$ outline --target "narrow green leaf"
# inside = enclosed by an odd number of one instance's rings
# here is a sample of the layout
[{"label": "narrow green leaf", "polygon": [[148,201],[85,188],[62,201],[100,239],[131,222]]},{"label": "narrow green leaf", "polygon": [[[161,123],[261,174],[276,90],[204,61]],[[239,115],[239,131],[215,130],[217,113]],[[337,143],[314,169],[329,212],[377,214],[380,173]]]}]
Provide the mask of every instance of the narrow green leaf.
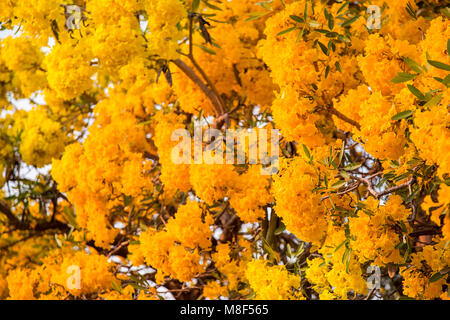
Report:
[{"label": "narrow green leaf", "polygon": [[319,46],[324,54],[328,56],[328,50],[326,46],[320,42],[318,42]]},{"label": "narrow green leaf", "polygon": [[300,29],[296,40],[296,44],[298,44],[303,37],[303,35],[304,29],[301,29],[301,31]]},{"label": "narrow green leaf", "polygon": [[337,13],[338,15],[348,6],[349,2],[347,1],[338,9]]},{"label": "narrow green leaf", "polygon": [[326,35],[326,37],[331,38],[336,38],[339,34],[336,32],[328,32]]},{"label": "narrow green leaf", "polygon": [[419,100],[424,101],[425,99],[425,95],[418,89],[412,85],[410,85],[408,84],[407,86],[411,93],[416,96]]},{"label": "narrow green leaf", "polygon": [[420,74],[424,71],[423,70],[421,66],[416,62],[413,60],[409,58],[404,58],[405,63],[407,63],[412,70]]},{"label": "narrow green leaf", "polygon": [[347,20],[341,24],[342,27],[346,27],[349,26],[360,18],[360,16],[358,15],[356,16],[351,18]]},{"label": "narrow green leaf", "polygon": [[342,70],[340,65],[339,62],[336,62],[335,65],[336,69],[340,72],[342,73]]},{"label": "narrow green leaf", "polygon": [[298,16],[294,15],[290,15],[290,18],[296,22],[300,23],[304,23],[305,22],[304,19]]},{"label": "narrow green leaf", "polygon": [[275,235],[279,235],[283,233],[286,229],[286,227],[282,222],[281,225],[276,229],[274,233]]},{"label": "narrow green leaf", "polygon": [[332,15],[333,14],[329,14],[328,19],[328,26],[330,30],[333,30],[334,26],[334,19]]},{"label": "narrow green leaf", "polygon": [[391,82],[396,83],[400,83],[409,81],[414,79],[417,75],[401,72],[399,72],[397,76],[392,79]]},{"label": "narrow green leaf", "polygon": [[409,110],[405,110],[397,114],[390,119],[394,121],[404,119],[409,117],[413,115],[413,111]]},{"label": "narrow green leaf", "polygon": [[216,6],[211,4],[207,1],[206,0],[202,0],[205,5],[210,8],[214,10],[222,11],[222,9]]},{"label": "narrow green leaf", "polygon": [[292,31],[296,29],[297,27],[295,26],[293,27],[292,27],[288,29],[282,31],[277,34],[277,36],[280,36],[287,33]]},{"label": "narrow green leaf", "polygon": [[439,280],[444,277],[444,274],[442,274],[439,272],[436,273],[430,277],[429,281],[430,283],[435,282]]},{"label": "narrow green leaf", "polygon": [[346,244],[348,243],[348,239],[345,240],[335,248],[334,252],[336,252]]},{"label": "narrow green leaf", "polygon": [[327,78],[330,70],[330,66],[327,66],[325,72],[325,78]]},{"label": "narrow green leaf", "polygon": [[357,169],[361,167],[363,165],[360,163],[354,163],[350,164],[344,167],[344,170],[348,171],[352,171]]},{"label": "narrow green leaf", "polygon": [[249,18],[244,21],[247,22],[258,19],[267,14],[269,13],[267,12],[254,12],[249,14],[250,17]]},{"label": "narrow green leaf", "polygon": [[446,16],[446,17],[450,19],[450,9],[449,7],[445,7],[445,8],[440,9],[440,12]]},{"label": "narrow green leaf", "polygon": [[309,150],[307,146],[304,144],[303,145],[303,149],[305,154],[308,159],[311,159],[311,155]]},{"label": "narrow green leaf", "polygon": [[437,95],[435,96],[428,101],[424,106],[427,107],[432,107],[438,105],[442,99],[443,96],[441,95]]},{"label": "narrow green leaf", "polygon": [[436,68],[442,69],[443,70],[450,71],[450,65],[440,62],[431,60],[428,60],[428,63],[432,66]]},{"label": "narrow green leaf", "polygon": [[203,50],[208,53],[214,55],[216,55],[216,52],[202,45],[197,44],[193,44],[195,45]]},{"label": "narrow green leaf", "polygon": [[339,181],[338,181],[331,185],[333,186],[330,186],[334,189],[338,189],[345,185],[346,183],[346,181],[345,180],[341,180]]},{"label": "narrow green leaf", "polygon": [[308,15],[308,3],[309,2],[305,1],[304,16],[304,21],[307,21]]},{"label": "narrow green leaf", "polygon": [[192,12],[196,12],[198,9],[199,8],[200,0],[193,0],[192,3]]}]

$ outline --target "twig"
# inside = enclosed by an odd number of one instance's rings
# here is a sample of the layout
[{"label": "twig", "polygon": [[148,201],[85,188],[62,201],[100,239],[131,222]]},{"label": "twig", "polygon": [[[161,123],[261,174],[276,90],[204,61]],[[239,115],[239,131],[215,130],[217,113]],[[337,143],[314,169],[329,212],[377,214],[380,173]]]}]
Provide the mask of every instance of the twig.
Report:
[{"label": "twig", "polygon": [[342,120],[354,126],[359,130],[361,129],[361,128],[360,124],[356,121],[349,118],[340,112],[336,109],[334,107],[330,106],[331,107],[328,107],[329,112]]}]

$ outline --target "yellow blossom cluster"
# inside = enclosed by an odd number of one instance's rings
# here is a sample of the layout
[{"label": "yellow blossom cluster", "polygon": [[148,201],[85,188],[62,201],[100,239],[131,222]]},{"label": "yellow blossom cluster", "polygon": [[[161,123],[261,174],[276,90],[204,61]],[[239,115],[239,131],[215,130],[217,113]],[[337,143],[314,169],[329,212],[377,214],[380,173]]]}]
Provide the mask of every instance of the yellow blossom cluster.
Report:
[{"label": "yellow blossom cluster", "polygon": [[[182,299],[368,299],[374,296],[385,298],[448,299],[450,248],[450,93],[450,12],[440,1],[398,0],[325,1],[311,0],[256,1],[250,0],[205,1],[191,0],[0,0],[0,47],[0,299],[98,299],[113,300],[162,299],[162,287]],[[276,146],[263,132],[274,129],[280,132],[278,156],[272,152],[273,173],[269,176],[260,143],[267,138],[269,150]],[[256,164],[250,146],[227,145],[227,135],[239,131],[258,139]],[[377,267],[383,278],[380,288],[370,289],[370,267]],[[80,24],[70,28],[71,5],[79,6]],[[214,144],[233,154],[233,163],[217,149],[208,153]],[[208,128],[218,130],[220,137],[207,137]],[[238,163],[235,154],[241,151],[246,163]]]},{"label": "yellow blossom cluster", "polygon": [[37,108],[27,113],[27,116],[24,122],[21,135],[20,152],[24,161],[28,164],[38,167],[42,167],[52,162],[52,159],[58,159],[63,152],[67,141],[67,137],[62,129],[61,124],[49,118],[46,110],[42,108]]},{"label": "yellow blossom cluster", "polygon": [[205,270],[207,266],[207,257],[206,253],[211,245],[211,233],[210,226],[213,222],[212,216],[207,215],[205,216],[201,207],[195,202],[188,202],[186,205],[180,206],[173,219],[169,220],[163,230],[157,231],[153,229],[149,229],[140,235],[139,240],[140,244],[133,250],[133,255],[132,260],[136,262],[146,262],[150,265],[158,270],[157,281],[163,283],[166,276],[183,281],[188,281]]},{"label": "yellow blossom cluster", "polygon": [[[118,105],[123,94],[118,94],[117,99],[108,99],[97,105],[96,110],[98,116],[95,124],[96,130],[90,130],[90,134],[83,145],[76,143],[68,146],[62,159],[53,161],[52,174],[62,191],[67,192],[69,200],[76,205],[77,222],[82,227],[87,229],[91,239],[95,239],[98,244],[107,247],[114,239],[118,232],[108,220],[112,208],[120,201],[119,197],[123,194],[129,196],[142,198],[144,190],[150,190],[152,183],[148,176],[151,162],[145,161],[142,154],[153,151],[146,138],[144,127],[138,124],[138,121],[132,112],[133,104],[129,105],[128,110],[121,109]],[[108,141],[107,145],[101,141]]]},{"label": "yellow blossom cluster", "polygon": [[252,289],[254,290],[256,294],[255,299],[260,300],[279,300],[298,299],[302,299],[301,293],[297,291],[300,286],[300,277],[291,274],[282,266],[269,266],[264,260],[255,260],[247,264],[246,276]]}]

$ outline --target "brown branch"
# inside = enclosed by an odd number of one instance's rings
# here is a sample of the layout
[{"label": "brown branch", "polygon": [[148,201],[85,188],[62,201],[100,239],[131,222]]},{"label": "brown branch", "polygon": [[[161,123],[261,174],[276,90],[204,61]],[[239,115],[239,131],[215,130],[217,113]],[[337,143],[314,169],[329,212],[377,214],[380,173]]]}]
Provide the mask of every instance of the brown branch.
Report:
[{"label": "brown branch", "polygon": [[371,180],[373,178],[383,173],[379,172],[377,173],[372,175],[368,177],[361,177],[350,175],[351,178],[363,183],[367,186],[369,193],[377,199],[381,198],[382,196],[390,194],[403,188],[408,187],[413,183],[414,179],[412,178],[410,179],[406,182],[400,185],[395,186],[387,189],[381,192],[377,192],[374,188],[373,184]]},{"label": "brown branch", "polygon": [[215,95],[218,101],[220,106],[220,110],[218,110],[220,115],[224,114],[225,110],[224,109],[224,103],[218,91],[210,79],[206,74],[201,67],[196,61],[194,57],[193,50],[193,23],[194,15],[190,13],[189,18],[189,53],[187,56],[190,60],[194,66],[201,75],[211,89]]},{"label": "brown branch", "polygon": [[56,229],[64,232],[68,232],[71,228],[66,224],[54,219],[49,222],[41,222],[37,224],[34,228],[30,228],[29,224],[21,221],[14,215],[8,205],[4,202],[0,200],[0,212],[5,214],[10,224],[16,228],[14,229],[20,230],[24,230],[35,231],[40,232],[52,229]]},{"label": "brown branch", "polygon": [[211,102],[213,106],[215,113],[216,117],[224,116],[225,112],[224,103],[221,97],[216,88],[210,79],[195,59],[193,53],[193,23],[194,15],[190,13],[189,18],[189,54],[182,54],[190,60],[194,67],[200,74],[203,80],[196,74],[196,72],[183,61],[180,59],[173,60],[172,62],[192,80],[203,92]]},{"label": "brown branch", "polygon": [[330,113],[334,115],[340,119],[354,126],[359,130],[361,129],[361,128],[360,124],[356,121],[349,118],[340,112],[336,109],[333,107],[331,105],[328,109]]},{"label": "brown branch", "polygon": [[6,215],[7,218],[12,225],[16,226],[20,225],[20,220],[14,215],[9,207],[6,203],[1,200],[0,201],[0,212],[1,212]]},{"label": "brown branch", "polygon": [[222,108],[220,103],[217,97],[203,82],[198,76],[193,69],[189,67],[186,63],[179,59],[177,59],[172,61],[175,65],[189,77],[203,92],[211,102],[214,108],[216,115],[216,116],[220,116],[222,113]]}]

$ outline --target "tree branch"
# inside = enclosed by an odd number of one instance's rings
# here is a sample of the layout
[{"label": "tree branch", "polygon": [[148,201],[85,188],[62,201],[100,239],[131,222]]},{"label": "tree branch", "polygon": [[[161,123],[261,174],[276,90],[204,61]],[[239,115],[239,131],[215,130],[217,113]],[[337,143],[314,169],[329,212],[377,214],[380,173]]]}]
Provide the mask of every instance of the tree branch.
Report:
[{"label": "tree branch", "polygon": [[14,215],[9,207],[6,203],[1,200],[0,201],[0,212],[1,212],[6,215],[7,219],[8,217],[9,222],[15,226],[21,225],[20,224],[20,220]]},{"label": "tree branch", "polygon": [[211,102],[214,108],[216,115],[216,116],[220,116],[222,113],[222,107],[219,101],[217,96],[208,88],[198,76],[186,63],[179,59],[178,59],[171,61],[181,70],[199,87],[208,98]]},{"label": "tree branch", "polygon": [[359,130],[361,129],[361,128],[360,124],[356,121],[349,118],[340,112],[336,109],[333,107],[331,105],[328,109],[330,113],[334,115],[340,119],[354,126]]}]

